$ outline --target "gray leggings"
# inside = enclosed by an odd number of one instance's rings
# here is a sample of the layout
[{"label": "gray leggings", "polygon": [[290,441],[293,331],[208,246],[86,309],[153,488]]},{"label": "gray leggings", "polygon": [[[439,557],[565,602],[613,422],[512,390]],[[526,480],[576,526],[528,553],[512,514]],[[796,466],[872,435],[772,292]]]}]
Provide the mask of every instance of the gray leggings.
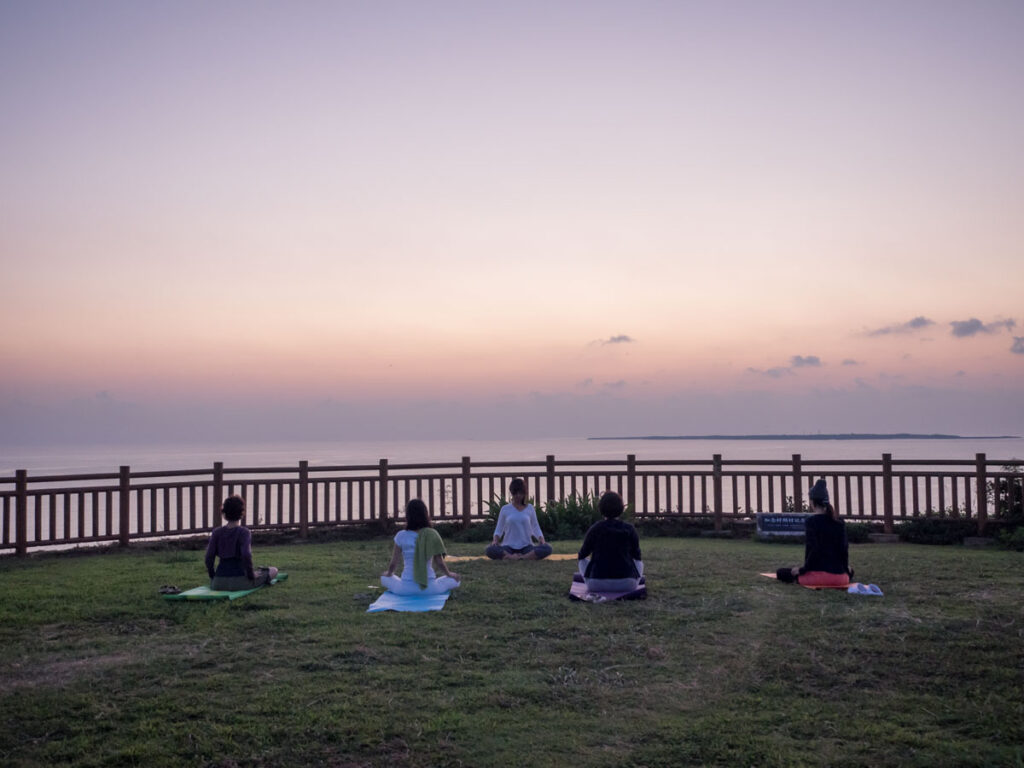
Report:
[{"label": "gray leggings", "polygon": [[643,562],[639,560],[633,560],[639,576],[635,577],[612,579],[604,579],[586,578],[585,571],[590,559],[589,557],[578,561],[578,571],[584,577],[584,581],[589,591],[604,592],[628,592],[638,589],[640,580],[643,576],[644,568]]},{"label": "gray leggings", "polygon": [[214,591],[241,591],[255,588],[267,584],[271,579],[271,571],[267,568],[260,568],[255,570],[255,579],[251,580],[246,575],[221,577],[214,577],[211,581],[210,588]]},{"label": "gray leggings", "polygon": [[515,549],[509,546],[492,544],[488,546],[485,553],[488,558],[498,560],[502,559],[509,554],[527,554],[533,551],[537,560],[545,558],[552,553],[552,547],[547,544],[532,545],[519,549]]}]

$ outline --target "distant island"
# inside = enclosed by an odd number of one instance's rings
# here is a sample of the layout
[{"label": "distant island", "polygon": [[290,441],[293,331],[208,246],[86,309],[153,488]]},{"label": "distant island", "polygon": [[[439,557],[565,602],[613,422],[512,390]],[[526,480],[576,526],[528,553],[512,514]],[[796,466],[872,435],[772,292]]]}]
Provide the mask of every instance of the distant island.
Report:
[{"label": "distant island", "polygon": [[945,434],[883,433],[843,433],[827,434],[818,433],[814,434],[771,434],[749,435],[683,435],[677,436],[659,435],[637,436],[611,436],[587,437],[588,440],[752,440],[776,441],[791,440],[813,441],[818,440],[936,440],[975,439],[1019,439],[1019,436],[1008,435],[990,436],[965,436]]}]

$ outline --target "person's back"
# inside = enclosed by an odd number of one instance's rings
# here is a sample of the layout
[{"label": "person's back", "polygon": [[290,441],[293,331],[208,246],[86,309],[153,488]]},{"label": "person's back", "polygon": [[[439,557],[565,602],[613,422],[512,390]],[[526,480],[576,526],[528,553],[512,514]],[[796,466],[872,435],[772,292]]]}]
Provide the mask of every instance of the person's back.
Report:
[{"label": "person's back", "polygon": [[[416,545],[419,537],[419,531],[410,530],[406,529],[398,532],[394,538],[394,543],[401,549],[403,560],[403,569],[401,575],[401,580],[409,582],[413,582],[414,565]],[[436,578],[433,567],[428,563],[427,567],[428,579],[432,579]]]},{"label": "person's back", "polygon": [[589,556],[590,561],[584,573],[585,578],[617,579],[622,578],[635,578],[639,576],[635,562],[641,559],[638,536],[634,527],[630,524],[616,518],[610,518],[595,523],[588,531],[580,551],[585,556]]},{"label": "person's back", "polygon": [[820,513],[807,518],[805,529],[806,541],[804,571],[816,571],[837,574],[846,574],[848,570],[848,544],[844,521],[834,519],[829,513]]},{"label": "person's back", "polygon": [[251,551],[251,531],[243,525],[224,525],[217,528],[212,532],[207,548],[206,563],[209,571],[213,571],[214,558],[219,558],[219,566],[215,572],[221,576],[249,576],[252,570]]}]

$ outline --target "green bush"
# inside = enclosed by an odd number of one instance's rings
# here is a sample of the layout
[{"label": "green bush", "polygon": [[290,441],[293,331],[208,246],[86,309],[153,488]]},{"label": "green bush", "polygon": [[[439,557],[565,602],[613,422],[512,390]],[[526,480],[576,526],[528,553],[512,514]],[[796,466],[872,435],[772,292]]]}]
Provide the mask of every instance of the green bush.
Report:
[{"label": "green bush", "polygon": [[1015,528],[999,531],[997,538],[1000,545],[1008,549],[1019,551],[1024,551],[1024,526]]},{"label": "green bush", "polygon": [[701,535],[702,531],[714,529],[714,519],[709,516],[685,516],[647,517],[639,519],[634,523],[639,535],[643,537],[659,538],[664,537],[696,537]]},{"label": "green bush", "polygon": [[962,544],[965,537],[977,536],[977,522],[972,520],[939,516],[914,519],[900,523],[896,527],[896,531],[902,541],[923,544]]},{"label": "green bush", "polygon": [[[987,493],[990,500],[995,501],[994,518],[1005,521],[1014,526],[1024,525],[1024,478],[1018,477],[998,478],[987,483]],[[1017,464],[1009,464],[1002,467],[1002,472],[1013,473],[1020,473],[1022,468]]]},{"label": "green bush", "polygon": [[782,505],[782,513],[788,514],[799,513],[810,513],[811,511],[806,501],[802,502],[800,509],[797,509],[793,496],[787,496]]},{"label": "green bush", "polygon": [[459,523],[439,523],[434,526],[445,541],[472,543],[489,542],[492,536],[494,528],[492,524],[482,523],[477,523],[465,528]]},{"label": "green bush", "polygon": [[[564,499],[549,501],[538,513],[538,522],[547,539],[581,539],[590,526],[602,519],[598,506],[598,496],[591,494],[582,495],[574,493]],[[631,508],[627,507],[622,519],[630,519],[632,512]]]},{"label": "green bush", "polygon": [[874,530],[873,525],[869,523],[852,522],[846,524],[846,530],[848,542],[853,543],[866,543],[870,541],[869,536]]},{"label": "green bush", "polygon": [[[492,527],[496,525],[500,510],[504,506],[509,503],[505,497],[501,496],[495,496],[487,502],[488,509],[487,514],[487,521]],[[527,503],[533,503],[533,499],[527,499]]]}]

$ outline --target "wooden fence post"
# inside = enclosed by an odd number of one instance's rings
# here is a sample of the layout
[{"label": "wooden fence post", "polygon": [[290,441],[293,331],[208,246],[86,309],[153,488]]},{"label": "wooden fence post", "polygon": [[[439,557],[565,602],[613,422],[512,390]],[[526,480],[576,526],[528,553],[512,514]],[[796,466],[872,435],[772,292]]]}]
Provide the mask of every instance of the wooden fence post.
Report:
[{"label": "wooden fence post", "polygon": [[892,481],[892,455],[889,453],[882,453],[882,460],[883,504],[884,524],[884,532],[888,534],[893,534],[894,512]]},{"label": "wooden fence post", "polygon": [[976,453],[976,482],[977,504],[977,515],[978,535],[982,536],[987,523],[988,497],[987,486],[987,476],[986,453]]},{"label": "wooden fence post", "polygon": [[378,494],[379,502],[379,521],[386,526],[386,522],[389,516],[388,501],[388,489],[389,471],[387,458],[381,458],[379,461],[379,490]]},{"label": "wooden fence post", "polygon": [[[213,466],[213,516],[215,527],[220,519],[220,514],[223,504],[224,499],[223,476],[223,462],[215,462]],[[268,505],[267,519],[269,523],[269,503]]]},{"label": "wooden fence post", "polygon": [[462,471],[461,480],[462,484],[461,493],[463,512],[463,529],[468,528],[471,524],[472,483],[471,476],[471,458],[467,456],[462,456]]},{"label": "wooden fence post", "polygon": [[16,495],[15,528],[16,554],[22,556],[27,555],[27,470],[19,469],[16,473]]},{"label": "wooden fence post", "polygon": [[723,515],[722,472],[722,454],[713,454],[713,489],[714,517],[714,529],[721,532],[723,525],[722,519]]},{"label": "wooden fence post", "polygon": [[634,515],[638,514],[639,510],[637,510],[635,502],[636,490],[636,456],[633,454],[628,454],[626,458],[626,505],[632,505]]},{"label": "wooden fence post", "polygon": [[119,544],[124,547],[129,546],[130,520],[130,507],[131,487],[130,466],[120,466],[119,471]]},{"label": "wooden fence post", "polygon": [[802,460],[801,454],[792,454],[793,496],[793,513],[799,513],[803,512],[803,497]]},{"label": "wooden fence post", "polygon": [[300,460],[299,465],[299,523],[300,537],[306,538],[308,534],[309,503],[308,484],[308,460]]},{"label": "wooden fence post", "polygon": [[555,475],[556,467],[554,455],[546,455],[546,498],[545,503],[550,503],[555,496],[556,480]]}]

